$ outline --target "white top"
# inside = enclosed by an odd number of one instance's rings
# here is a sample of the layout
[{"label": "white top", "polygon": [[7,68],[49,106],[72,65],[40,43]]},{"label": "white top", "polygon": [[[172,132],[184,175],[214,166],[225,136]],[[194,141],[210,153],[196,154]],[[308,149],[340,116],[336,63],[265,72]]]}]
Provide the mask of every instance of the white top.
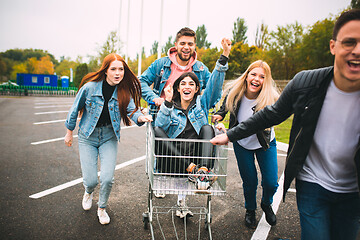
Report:
[{"label": "white top", "polygon": [[[256,105],[255,99],[248,99],[244,94],[241,100],[239,111],[237,117],[237,119],[239,123],[246,120],[254,114],[252,113],[254,113],[252,108]],[[257,138],[256,134],[254,134],[250,136],[249,137],[238,140],[238,144],[246,149],[251,150],[262,148]],[[275,133],[272,127],[271,129],[271,142],[275,137]]]},{"label": "white top", "polygon": [[315,131],[312,145],[302,170],[297,177],[298,179],[315,183],[332,192],[343,193],[358,192],[357,186],[356,167],[354,162],[354,158],[357,146],[360,140],[360,91],[349,93],[339,90],[332,81],[328,89]]}]

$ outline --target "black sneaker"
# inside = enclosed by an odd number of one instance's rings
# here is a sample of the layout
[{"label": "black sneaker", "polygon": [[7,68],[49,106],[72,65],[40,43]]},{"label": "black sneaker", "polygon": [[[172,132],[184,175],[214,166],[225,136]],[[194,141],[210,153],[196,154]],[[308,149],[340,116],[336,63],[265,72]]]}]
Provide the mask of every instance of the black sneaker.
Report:
[{"label": "black sneaker", "polygon": [[246,210],[245,220],[245,224],[248,228],[255,229],[256,227],[256,223],[255,210]]},{"label": "black sneaker", "polygon": [[276,216],[273,211],[271,205],[266,205],[262,203],[261,202],[261,207],[265,214],[266,221],[272,226],[276,225],[277,220],[276,217]]}]

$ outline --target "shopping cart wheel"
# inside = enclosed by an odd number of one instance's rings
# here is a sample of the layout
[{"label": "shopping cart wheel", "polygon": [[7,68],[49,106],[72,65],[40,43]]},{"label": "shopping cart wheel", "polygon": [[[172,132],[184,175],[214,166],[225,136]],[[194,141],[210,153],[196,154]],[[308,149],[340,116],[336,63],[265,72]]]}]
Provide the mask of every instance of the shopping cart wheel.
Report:
[{"label": "shopping cart wheel", "polygon": [[149,213],[143,213],[142,216],[143,217],[144,229],[148,229],[149,221]]},{"label": "shopping cart wheel", "polygon": [[[207,216],[205,219],[205,229],[208,229],[209,225],[212,221],[212,216],[210,213],[210,217]],[[209,218],[209,220],[207,219]]]}]

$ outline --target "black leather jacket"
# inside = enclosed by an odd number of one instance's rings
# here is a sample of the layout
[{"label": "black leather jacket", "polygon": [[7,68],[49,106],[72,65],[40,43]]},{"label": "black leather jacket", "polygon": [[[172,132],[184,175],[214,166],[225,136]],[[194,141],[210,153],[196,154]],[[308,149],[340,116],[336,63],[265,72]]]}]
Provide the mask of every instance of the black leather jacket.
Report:
[{"label": "black leather jacket", "polygon": [[[296,178],[299,172],[302,168],[310,148],[321,109],[324,101],[328,86],[333,78],[333,67],[328,67],[319,69],[303,71],[297,74],[288,84],[283,91],[278,101],[271,106],[266,107],[247,120],[241,123],[227,132],[230,141],[234,141],[251,135],[260,129],[264,129],[281,123],[294,113],[294,117],[290,134],[289,145],[286,162],[283,197],[284,201],[286,193],[293,179]],[[360,186],[360,140],[359,138],[354,161],[356,166],[358,187]]]},{"label": "black leather jacket", "polygon": [[[263,149],[265,150],[269,148],[269,144],[271,139],[271,131],[269,130],[261,130],[255,133],[259,142]],[[239,124],[238,123],[237,115],[234,114],[237,113],[238,114],[241,103],[241,99],[237,104],[234,113],[230,111],[230,115],[229,128],[230,129]],[[224,119],[226,114],[227,114],[228,110],[226,110],[226,104],[227,96],[226,96],[220,108],[215,114],[222,116],[223,120]]]}]

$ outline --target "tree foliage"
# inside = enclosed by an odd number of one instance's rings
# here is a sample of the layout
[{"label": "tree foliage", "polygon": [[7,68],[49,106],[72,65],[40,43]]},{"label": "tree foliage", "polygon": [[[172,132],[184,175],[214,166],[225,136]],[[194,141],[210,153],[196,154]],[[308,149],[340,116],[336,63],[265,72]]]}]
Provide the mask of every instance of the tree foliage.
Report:
[{"label": "tree foliage", "polygon": [[18,73],[22,73],[43,74],[54,74],[54,65],[50,58],[51,57],[47,55],[42,57],[38,60],[36,57],[32,57],[23,62],[16,64],[13,66],[13,70],[10,75],[11,79],[16,79],[17,72]]},{"label": "tree foliage", "polygon": [[270,33],[271,39],[267,44],[269,49],[268,56],[267,55],[268,62],[272,68],[273,77],[275,76],[279,79],[288,79],[292,78],[297,71],[297,67],[299,52],[300,45],[302,41],[303,33],[303,29],[302,25],[297,22],[294,24],[289,24],[284,27],[280,26],[277,26],[277,30]]},{"label": "tree foliage", "polygon": [[98,53],[98,59],[99,65],[101,64],[103,60],[108,54],[112,53],[116,53],[120,54],[121,52],[121,43],[117,34],[117,31],[111,31],[108,36],[107,39],[103,45],[99,48]]},{"label": "tree foliage", "polygon": [[167,41],[163,47],[162,48],[162,53],[168,54],[167,53],[170,48],[174,46],[174,43],[172,41],[172,36],[169,36]]},{"label": "tree foliage", "polygon": [[247,68],[251,63],[259,58],[260,51],[256,46],[252,46],[250,47],[247,43],[243,43],[242,41],[238,42],[233,45],[230,53],[229,64],[229,68],[226,74],[226,78],[229,79],[234,79],[240,76]]},{"label": "tree foliage", "polygon": [[[279,26],[273,31],[269,33],[268,26],[263,23],[256,29],[254,47],[246,42],[247,38],[246,36],[247,28],[245,20],[239,17],[234,23],[233,36],[233,44],[230,55],[229,62],[229,69],[226,74],[226,79],[234,79],[244,72],[250,63],[259,59],[266,61],[271,67],[274,79],[290,79],[298,72],[304,69],[310,69],[333,65],[333,57],[330,53],[329,46],[329,42],[336,17],[331,15],[329,18],[318,21],[312,25],[305,28],[297,22],[283,26]],[[115,32],[110,32],[105,42],[98,50],[97,56],[89,56],[87,63],[79,64],[84,61],[79,57],[75,63],[62,56],[60,63],[50,54],[46,51],[38,49],[11,49],[4,52],[0,52],[0,80],[5,81],[16,78],[16,73],[52,73],[55,71],[59,75],[69,75],[69,68],[75,69],[74,85],[78,85],[85,74],[98,70],[102,61],[103,57],[112,52],[120,52],[121,46],[119,50],[120,41],[117,37]],[[210,44],[206,39],[207,35],[205,25],[200,25],[197,30],[197,48],[198,60],[201,61],[212,71],[221,53],[221,49],[214,48],[210,48]],[[158,46],[158,42],[154,40],[150,56],[146,56],[143,50],[142,67],[143,70],[147,69],[156,58]],[[163,47],[161,47],[163,57],[174,44],[171,35]],[[138,59],[132,60],[129,59],[128,64],[133,71],[137,74],[138,63]],[[359,0],[354,0],[350,2],[352,8],[358,8]]]},{"label": "tree foliage", "polygon": [[266,24],[262,23],[261,25],[257,27],[255,38],[255,46],[257,46],[259,48],[263,49],[268,42],[270,38],[269,33],[268,26]]},{"label": "tree foliage", "polygon": [[152,47],[150,51],[150,55],[157,55],[158,51],[159,42],[155,40],[153,44],[152,43]]},{"label": "tree foliage", "polygon": [[59,63],[55,68],[55,71],[57,75],[64,76],[69,76],[70,78],[70,69],[71,67],[74,71],[79,63],[72,61],[69,59],[65,59]]},{"label": "tree foliage", "polygon": [[206,49],[210,47],[211,43],[207,41],[207,31],[205,26],[204,24],[202,25],[197,27],[196,34],[196,46],[199,48],[204,48]]},{"label": "tree foliage", "polygon": [[299,49],[299,63],[303,63],[301,65],[302,69],[297,70],[308,69],[323,67],[332,65],[334,59],[330,52],[329,43],[332,36],[332,32],[335,22],[333,19],[324,19],[323,21],[319,21],[314,24],[306,34],[304,34],[302,43]]},{"label": "tree foliage", "polygon": [[351,0],[351,4],[350,5],[352,9],[359,9],[360,7],[360,0]]},{"label": "tree foliage", "polygon": [[233,44],[243,41],[245,44],[247,41],[246,33],[248,28],[244,19],[239,17],[234,23],[234,27],[232,31],[233,35],[233,39],[232,40]]},{"label": "tree foliage", "polygon": [[197,51],[197,55],[198,53],[197,59],[202,62],[208,67],[211,72],[214,68],[217,60],[218,60],[221,53],[217,48],[206,48],[208,49],[203,48],[199,49],[198,47]]},{"label": "tree foliage", "polygon": [[83,64],[80,64],[76,67],[75,72],[74,81],[73,83],[75,87],[79,87],[80,84],[83,77],[88,73],[89,73],[87,64],[85,63],[81,63]]}]

